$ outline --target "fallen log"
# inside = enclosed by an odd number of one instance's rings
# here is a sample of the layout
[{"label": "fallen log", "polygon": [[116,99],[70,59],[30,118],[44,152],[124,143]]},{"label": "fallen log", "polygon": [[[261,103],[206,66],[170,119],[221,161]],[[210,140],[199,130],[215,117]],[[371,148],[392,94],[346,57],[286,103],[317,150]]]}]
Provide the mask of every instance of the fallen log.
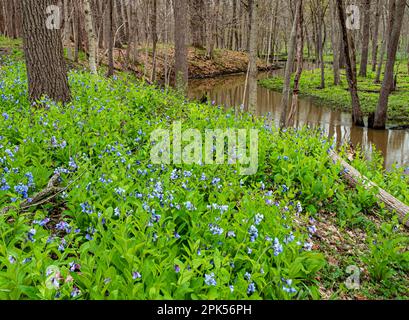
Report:
[{"label": "fallen log", "polygon": [[20,204],[19,208],[11,206],[6,207],[1,210],[0,214],[4,214],[12,210],[24,211],[32,207],[37,206],[42,203],[47,199],[51,198],[60,193],[64,190],[64,188],[58,187],[59,183],[60,174],[56,173],[58,174],[53,175],[49,181],[46,188],[42,190],[33,196],[30,200],[26,199]]},{"label": "fallen log", "polygon": [[363,176],[360,172],[350,165],[344,160],[336,153],[333,151],[331,149],[329,154],[334,163],[340,163],[344,168],[343,178],[347,181],[350,186],[354,187],[361,182],[365,188],[370,188],[374,187],[379,189],[379,193],[377,194],[377,198],[383,203],[385,204],[386,208],[392,212],[395,212],[398,216],[399,222],[409,228],[409,206],[394,197],[389,193],[381,188],[376,184],[370,181],[367,177]]}]

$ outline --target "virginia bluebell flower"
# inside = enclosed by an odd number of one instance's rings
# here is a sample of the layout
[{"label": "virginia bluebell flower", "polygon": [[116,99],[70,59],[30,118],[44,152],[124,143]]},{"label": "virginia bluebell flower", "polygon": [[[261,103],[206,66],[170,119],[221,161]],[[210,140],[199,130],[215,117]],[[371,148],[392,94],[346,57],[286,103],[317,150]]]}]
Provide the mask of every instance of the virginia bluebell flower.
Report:
[{"label": "virginia bluebell flower", "polygon": [[252,225],[249,230],[250,240],[251,242],[255,242],[258,237],[258,229],[253,225]]},{"label": "virginia bluebell flower", "polygon": [[82,210],[83,213],[92,214],[93,212],[92,206],[87,202],[83,202],[85,203],[81,203],[80,206]]},{"label": "virginia bluebell flower", "polygon": [[224,231],[223,228],[222,228],[217,225],[213,224],[209,224],[209,228],[211,233],[214,235],[219,235],[223,234]]},{"label": "virginia bluebell flower", "polygon": [[81,294],[80,290],[76,287],[75,286],[71,292],[71,297],[75,298],[76,297],[80,295]]},{"label": "virginia bluebell flower", "polygon": [[228,231],[227,236],[228,237],[230,237],[235,238],[236,236],[235,232],[233,231]]},{"label": "virginia bluebell flower", "polygon": [[27,237],[28,235],[28,240],[32,242],[35,242],[34,235],[36,234],[36,230],[34,229],[30,229],[30,232],[29,230]]},{"label": "virginia bluebell flower", "polygon": [[264,218],[264,215],[258,213],[257,215],[256,213],[255,220],[255,224],[258,225],[261,223]]},{"label": "virginia bluebell flower", "polygon": [[215,274],[213,273],[209,274],[211,275],[205,274],[205,284],[209,286],[216,286],[217,284],[216,280],[215,279]]},{"label": "virginia bluebell flower", "polygon": [[274,256],[278,256],[279,254],[283,252],[283,247],[280,243],[278,238],[275,238],[274,241],[272,248],[274,249]]},{"label": "virginia bluebell flower", "polygon": [[256,290],[256,288],[254,282],[251,282],[248,287],[247,292],[248,295],[252,295]]}]

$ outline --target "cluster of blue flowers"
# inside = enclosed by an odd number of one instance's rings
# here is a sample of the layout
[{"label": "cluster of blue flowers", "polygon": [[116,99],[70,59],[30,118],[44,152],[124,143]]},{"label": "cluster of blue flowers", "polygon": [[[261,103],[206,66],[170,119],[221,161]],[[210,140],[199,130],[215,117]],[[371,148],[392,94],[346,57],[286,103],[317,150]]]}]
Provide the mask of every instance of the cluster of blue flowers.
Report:
[{"label": "cluster of blue flowers", "polygon": [[208,286],[216,286],[217,284],[217,283],[215,279],[215,274],[213,273],[209,274],[211,275],[205,274],[205,284]]}]

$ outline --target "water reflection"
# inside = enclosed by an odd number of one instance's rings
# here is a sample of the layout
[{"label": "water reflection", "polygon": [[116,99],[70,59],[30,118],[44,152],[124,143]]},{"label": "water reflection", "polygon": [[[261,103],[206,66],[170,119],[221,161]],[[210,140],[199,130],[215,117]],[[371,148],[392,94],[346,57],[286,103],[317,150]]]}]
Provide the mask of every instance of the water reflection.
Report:
[{"label": "water reflection", "polygon": [[[309,99],[300,99],[297,113],[295,119],[295,126],[312,125],[318,125],[324,129],[328,134],[328,138],[334,138],[338,144],[346,143],[350,143],[355,146],[360,145],[369,159],[373,152],[373,144],[376,149],[381,151],[385,159],[384,166],[389,170],[395,163],[399,166],[409,166],[409,130],[385,130],[381,131],[364,128],[356,127],[352,125],[351,116],[349,113],[342,112],[315,105],[313,101]],[[189,91],[189,97],[199,99],[205,95],[217,104],[229,107],[239,108],[243,103],[245,80],[245,75],[236,75],[210,79],[194,80],[190,82]],[[259,86],[258,91],[258,107],[257,111],[258,115],[265,115],[271,113],[273,121],[278,125],[281,113],[281,94],[264,88]],[[283,70],[276,70],[274,74],[282,74]],[[262,73],[259,78],[268,76],[268,74]]]}]

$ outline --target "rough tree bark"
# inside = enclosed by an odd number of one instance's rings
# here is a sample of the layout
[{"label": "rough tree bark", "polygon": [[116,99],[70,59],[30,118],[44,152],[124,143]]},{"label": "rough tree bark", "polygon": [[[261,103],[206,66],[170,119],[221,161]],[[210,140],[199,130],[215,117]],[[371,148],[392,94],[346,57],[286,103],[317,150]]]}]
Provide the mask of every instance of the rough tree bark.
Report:
[{"label": "rough tree bark", "polygon": [[187,19],[186,15],[188,6],[187,5],[187,0],[174,0],[174,10],[175,30],[178,30],[175,33],[175,86],[178,91],[185,92],[187,88],[188,82],[188,53],[186,44],[187,30]]},{"label": "rough tree bark", "polygon": [[50,28],[51,25],[46,23],[52,18],[47,14],[46,10],[48,6],[57,4],[56,0],[52,1],[48,0],[26,0],[21,2],[24,51],[27,69],[28,78],[29,96],[32,101],[39,100],[44,94],[55,101],[66,102],[70,101],[71,97],[70,90],[68,85],[67,72],[63,49],[60,26],[58,25],[54,28]]}]

